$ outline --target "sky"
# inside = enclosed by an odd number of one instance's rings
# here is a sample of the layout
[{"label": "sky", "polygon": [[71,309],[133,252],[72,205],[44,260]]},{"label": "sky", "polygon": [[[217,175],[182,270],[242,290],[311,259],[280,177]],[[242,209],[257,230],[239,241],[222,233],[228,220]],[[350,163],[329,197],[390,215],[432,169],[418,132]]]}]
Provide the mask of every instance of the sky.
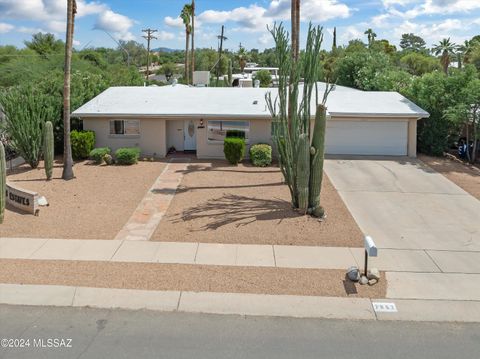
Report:
[{"label": "sky", "polygon": [[[346,44],[349,40],[359,38],[366,42],[365,29],[372,28],[380,39],[386,39],[397,46],[403,33],[414,33],[424,38],[429,46],[448,36],[457,44],[480,33],[480,0],[301,0],[301,42],[304,43],[309,22],[325,27],[324,48],[331,48],[333,28],[337,27],[337,44]],[[186,0],[77,0],[78,10],[75,27],[74,46],[78,49],[103,46],[116,47],[115,40],[134,40],[145,43],[142,37],[142,29],[150,28],[158,30],[155,34],[158,38],[152,42],[152,48],[163,47],[182,49],[185,45],[184,25],[178,16]],[[249,49],[262,49],[274,46],[272,38],[266,27],[282,21],[289,28],[290,0],[196,0],[196,47],[216,48],[221,25],[225,25],[225,48],[236,51],[241,45]],[[0,0],[0,45],[12,44],[23,48],[25,40],[29,40],[32,34],[40,31],[54,33],[57,37],[65,39],[66,0]]]}]

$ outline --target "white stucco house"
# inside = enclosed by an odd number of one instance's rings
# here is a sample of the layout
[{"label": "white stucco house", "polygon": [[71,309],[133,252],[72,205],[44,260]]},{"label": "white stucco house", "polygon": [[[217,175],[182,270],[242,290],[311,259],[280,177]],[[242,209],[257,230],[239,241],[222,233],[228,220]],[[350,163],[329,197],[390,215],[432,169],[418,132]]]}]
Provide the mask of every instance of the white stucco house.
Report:
[{"label": "white stucco house", "polygon": [[[232,88],[192,87],[177,85],[158,87],[111,87],[73,112],[72,116],[82,119],[84,129],[96,131],[96,147],[108,146],[114,150],[120,147],[139,147],[143,154],[164,157],[172,146],[178,151],[195,151],[198,158],[223,158],[223,140],[227,129],[239,129],[245,131],[248,144],[271,143],[271,116],[266,105],[265,94],[269,91],[275,96],[276,88]],[[326,154],[361,155],[416,156],[416,132],[418,120],[430,115],[397,92],[367,92],[340,86],[336,86],[329,96],[327,104],[328,115],[326,139]],[[323,93],[324,84],[320,84],[319,91]]]}]

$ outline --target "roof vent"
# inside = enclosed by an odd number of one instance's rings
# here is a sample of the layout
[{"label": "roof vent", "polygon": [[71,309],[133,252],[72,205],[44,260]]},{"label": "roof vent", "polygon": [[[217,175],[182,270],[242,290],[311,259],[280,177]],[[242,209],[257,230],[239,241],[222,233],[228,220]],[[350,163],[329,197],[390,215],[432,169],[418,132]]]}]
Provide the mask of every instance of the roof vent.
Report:
[{"label": "roof vent", "polygon": [[257,105],[258,104],[258,100],[254,100],[253,103],[253,105]]}]

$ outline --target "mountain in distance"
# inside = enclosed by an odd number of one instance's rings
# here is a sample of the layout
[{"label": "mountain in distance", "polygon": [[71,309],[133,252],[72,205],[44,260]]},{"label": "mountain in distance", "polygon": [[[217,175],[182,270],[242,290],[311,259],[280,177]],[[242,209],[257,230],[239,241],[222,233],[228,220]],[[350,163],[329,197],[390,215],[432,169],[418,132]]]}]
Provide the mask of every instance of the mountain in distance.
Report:
[{"label": "mountain in distance", "polygon": [[160,52],[169,53],[178,51],[182,51],[181,50],[169,48],[164,47],[160,47],[158,48],[153,49],[150,51],[155,52]]}]

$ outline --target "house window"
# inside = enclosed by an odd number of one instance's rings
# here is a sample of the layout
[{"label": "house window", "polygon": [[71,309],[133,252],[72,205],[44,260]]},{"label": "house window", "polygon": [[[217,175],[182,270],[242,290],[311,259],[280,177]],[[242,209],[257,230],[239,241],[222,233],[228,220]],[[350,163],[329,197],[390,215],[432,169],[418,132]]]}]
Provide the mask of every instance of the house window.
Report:
[{"label": "house window", "polygon": [[245,133],[245,139],[248,144],[249,136],[249,129],[250,125],[249,121],[219,121],[215,120],[213,121],[209,121],[207,126],[208,130],[208,142],[214,142],[223,143],[226,136],[227,131],[241,131]]},{"label": "house window", "polygon": [[124,136],[139,135],[140,133],[140,121],[138,120],[111,120],[110,123],[110,135],[126,135]]}]

